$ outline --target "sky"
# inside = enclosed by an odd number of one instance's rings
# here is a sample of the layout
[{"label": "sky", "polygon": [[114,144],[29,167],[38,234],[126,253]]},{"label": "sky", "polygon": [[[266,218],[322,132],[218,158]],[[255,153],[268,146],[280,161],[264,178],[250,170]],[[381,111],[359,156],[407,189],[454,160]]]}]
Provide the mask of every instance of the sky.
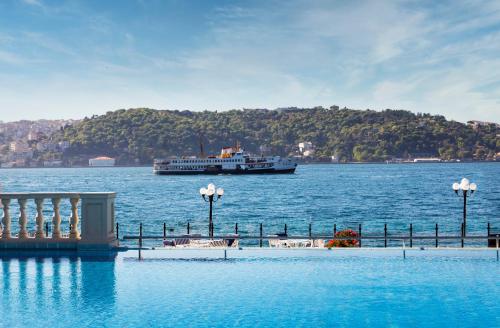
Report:
[{"label": "sky", "polygon": [[0,120],[79,118],[122,108],[146,107],[160,109],[199,110],[224,110],[246,108],[263,108],[331,106],[379,110],[390,108],[443,115],[457,121],[478,120],[500,122],[500,1],[356,1],[289,0],[285,1],[132,0],[128,1],[72,0],[2,0],[0,4]]}]

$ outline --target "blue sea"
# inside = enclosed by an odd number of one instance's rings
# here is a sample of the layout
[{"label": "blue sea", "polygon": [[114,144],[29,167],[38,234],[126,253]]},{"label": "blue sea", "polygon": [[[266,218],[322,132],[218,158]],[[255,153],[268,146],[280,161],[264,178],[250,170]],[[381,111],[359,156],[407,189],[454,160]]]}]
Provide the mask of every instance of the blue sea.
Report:
[{"label": "blue sea", "polygon": [[[413,224],[414,235],[434,233],[435,223],[439,223],[439,233],[459,235],[462,220],[463,200],[454,193],[451,187],[452,183],[466,177],[478,185],[478,190],[468,201],[468,214],[467,229],[469,234],[485,235],[488,221],[494,229],[500,230],[500,163],[470,163],[424,164],[334,164],[300,165],[295,174],[281,175],[268,175],[168,176],[153,175],[150,167],[18,169],[0,169],[0,184],[4,192],[51,191],[117,191],[116,216],[120,226],[120,235],[130,234],[138,235],[139,223],[143,223],[145,234],[163,235],[163,222],[174,235],[186,233],[186,224],[190,223],[191,231],[206,234],[208,230],[208,204],[204,202],[199,193],[200,188],[212,183],[225,189],[225,194],[214,206],[215,233],[232,233],[237,222],[241,234],[258,234],[259,224],[263,224],[265,234],[272,234],[283,231],[286,223],[289,234],[307,234],[310,223],[314,234],[331,234],[335,223],[338,230],[349,228],[357,230],[360,223],[364,234],[383,234],[384,223],[388,225],[389,234],[408,233],[409,223]],[[63,229],[69,229],[70,206],[68,201],[62,203]],[[32,200],[28,209],[30,230],[34,230],[36,211]],[[51,216],[51,206],[48,200],[45,208],[47,215]],[[13,218],[17,215],[17,204],[11,205]],[[14,221],[12,227],[15,232],[17,225]]]}]

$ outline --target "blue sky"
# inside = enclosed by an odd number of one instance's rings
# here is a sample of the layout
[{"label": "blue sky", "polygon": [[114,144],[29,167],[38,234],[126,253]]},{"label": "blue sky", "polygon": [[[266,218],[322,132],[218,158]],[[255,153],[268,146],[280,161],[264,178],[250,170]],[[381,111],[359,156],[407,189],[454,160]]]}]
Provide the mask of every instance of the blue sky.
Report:
[{"label": "blue sky", "polygon": [[500,122],[500,1],[277,1],[145,1],[93,1],[5,0],[0,2],[0,120],[51,118],[79,118],[121,108],[148,107],[160,109],[221,110],[236,108],[273,108],[293,106],[305,107],[338,105],[361,109],[395,108],[439,114],[460,121],[475,119]]}]

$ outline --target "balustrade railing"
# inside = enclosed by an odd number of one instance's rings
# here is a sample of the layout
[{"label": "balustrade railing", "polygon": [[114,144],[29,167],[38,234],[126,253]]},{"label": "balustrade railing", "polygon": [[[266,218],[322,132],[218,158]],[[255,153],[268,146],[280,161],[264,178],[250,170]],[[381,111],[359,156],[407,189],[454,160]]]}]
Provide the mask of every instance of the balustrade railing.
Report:
[{"label": "balustrade railing", "polygon": [[[80,233],[78,229],[79,220],[78,207],[81,197],[80,193],[5,193],[0,195],[1,202],[3,209],[3,216],[1,221],[0,230],[1,239],[10,239],[14,238],[25,239],[33,238],[38,239],[45,239],[60,240],[64,238],[77,240],[80,239]],[[70,227],[70,231],[69,235],[64,235],[61,231],[61,220],[60,205],[62,199],[68,199],[71,206],[71,213],[68,219]],[[44,228],[46,220],[43,211],[45,202],[50,202],[52,206],[52,211],[53,215],[51,219],[52,227],[52,235],[49,237],[45,235]],[[30,234],[27,228],[29,219],[26,210],[29,201],[33,201],[36,207],[36,217],[34,218],[36,225],[36,229],[33,234]],[[19,211],[18,225],[19,223],[19,231],[16,237],[11,231],[13,218],[11,216],[11,207],[15,206],[16,200]]]},{"label": "balustrade railing", "polygon": [[[0,193],[0,202],[3,213],[0,223],[0,248],[30,248],[29,244],[36,248],[46,248],[50,245],[63,245],[67,248],[84,248],[88,249],[112,247],[116,246],[116,240],[114,236],[114,207],[115,193],[104,192],[100,193],[85,192],[81,193],[35,192],[33,193]],[[63,233],[61,227],[63,220],[69,224],[69,233]],[[27,207],[34,206],[36,213],[33,218],[28,215]],[[43,210],[47,205],[51,207],[51,217],[44,216],[47,212]],[[48,225],[52,226],[50,235],[45,231]],[[68,209],[68,213],[61,213],[61,208]],[[18,212],[19,216],[14,218],[11,213]],[[27,228],[35,226],[31,231]],[[78,214],[81,213],[82,221]],[[17,223],[18,227],[12,228]]]}]

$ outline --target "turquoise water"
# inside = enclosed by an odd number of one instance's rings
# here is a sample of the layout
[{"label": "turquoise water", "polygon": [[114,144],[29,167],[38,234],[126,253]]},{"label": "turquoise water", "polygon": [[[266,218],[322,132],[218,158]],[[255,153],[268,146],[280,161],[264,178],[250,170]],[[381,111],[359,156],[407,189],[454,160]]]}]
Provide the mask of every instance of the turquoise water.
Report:
[{"label": "turquoise water", "polygon": [[[204,203],[198,192],[199,188],[211,182],[225,189],[225,195],[214,207],[215,232],[232,232],[237,221],[240,233],[258,233],[259,223],[264,223],[264,235],[282,231],[286,222],[290,233],[307,233],[309,223],[313,224],[313,233],[330,233],[335,223],[339,228],[357,228],[360,222],[365,233],[382,233],[384,223],[388,224],[389,233],[407,232],[409,224],[413,224],[415,234],[434,233],[435,222],[439,224],[441,233],[459,234],[462,217],[462,199],[456,196],[451,188],[452,183],[466,177],[478,184],[478,191],[468,202],[468,233],[485,234],[487,221],[500,230],[500,163],[440,164],[389,165],[381,164],[339,165],[300,165],[293,175],[211,176],[155,176],[150,167],[128,168],[110,168],[12,169],[0,169],[0,182],[4,191],[117,191],[116,212],[121,234],[138,234],[139,223],[143,222],[145,234],[162,234],[164,222],[178,234],[186,232],[186,223],[190,222],[193,232],[207,232],[208,204]],[[69,201],[62,205],[63,229],[68,229]],[[30,218],[29,227],[34,230],[36,212],[31,202],[28,212]],[[18,216],[17,206],[13,205],[12,216]],[[46,204],[47,215],[51,215],[50,204]],[[17,224],[13,223],[13,230],[17,230]]]},{"label": "turquoise water", "polygon": [[402,257],[401,250],[373,252],[359,250],[281,251],[229,250],[227,262],[221,259],[222,251],[193,252],[189,251],[143,251],[145,259],[139,262],[135,251],[120,253],[115,261],[94,261],[64,258],[0,259],[1,278],[0,327],[277,327],[500,327],[500,306],[498,300],[500,293],[500,266],[493,251],[408,251],[406,261]]}]

